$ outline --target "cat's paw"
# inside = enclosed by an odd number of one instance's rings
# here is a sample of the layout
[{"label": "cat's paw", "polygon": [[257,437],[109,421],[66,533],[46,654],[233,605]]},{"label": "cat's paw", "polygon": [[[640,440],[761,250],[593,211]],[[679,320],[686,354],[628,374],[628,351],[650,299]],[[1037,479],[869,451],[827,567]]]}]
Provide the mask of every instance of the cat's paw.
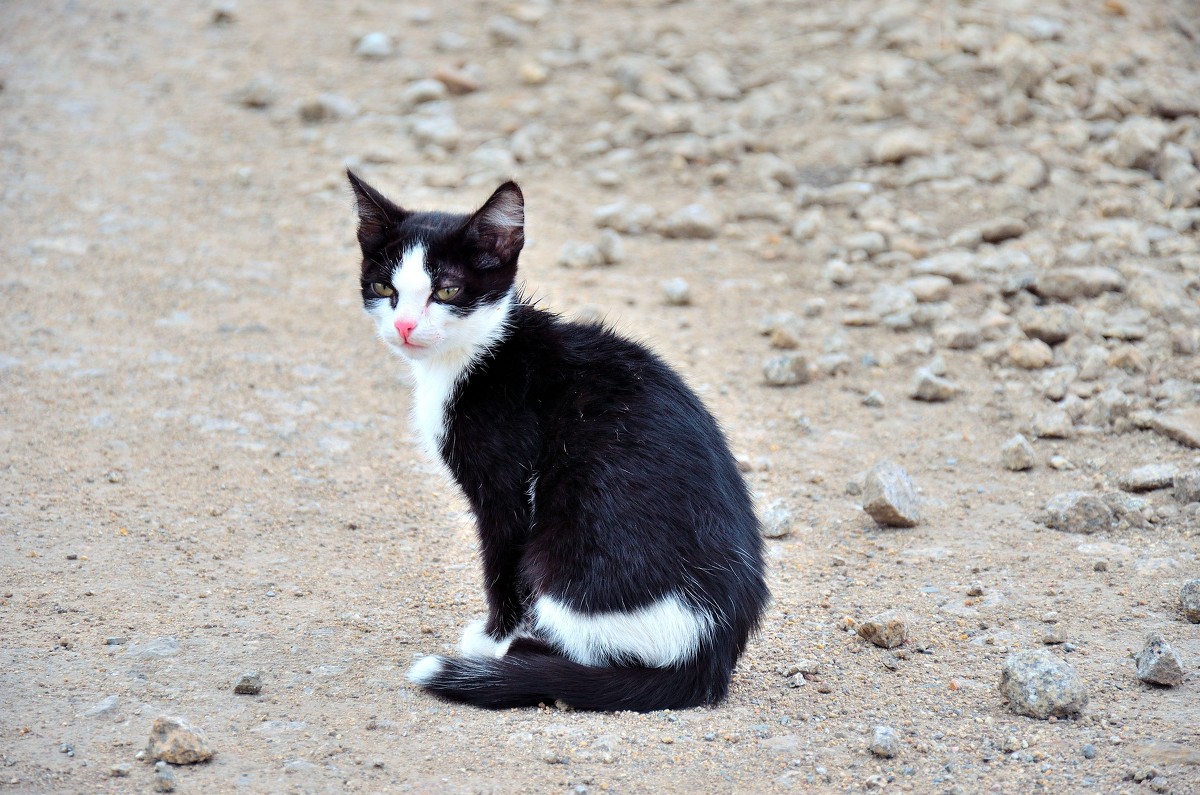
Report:
[{"label": "cat's paw", "polygon": [[407,679],[411,682],[418,685],[426,685],[438,676],[444,668],[442,657],[435,655],[429,655],[419,659],[410,667],[407,673]]},{"label": "cat's paw", "polygon": [[498,642],[486,633],[486,620],[480,619],[468,624],[463,633],[459,646],[459,650],[462,656],[472,658],[500,658],[506,653],[512,641],[511,637]]}]

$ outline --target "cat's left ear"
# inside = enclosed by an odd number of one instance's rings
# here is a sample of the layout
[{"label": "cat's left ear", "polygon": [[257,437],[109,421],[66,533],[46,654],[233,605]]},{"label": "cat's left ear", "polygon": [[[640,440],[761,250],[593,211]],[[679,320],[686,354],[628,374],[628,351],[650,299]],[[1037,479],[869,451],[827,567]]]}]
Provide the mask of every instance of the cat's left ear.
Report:
[{"label": "cat's left ear", "polygon": [[365,247],[379,238],[381,234],[400,222],[408,215],[407,211],[393,203],[351,171],[347,170],[347,176],[354,194],[359,218],[357,234],[361,246]]},{"label": "cat's left ear", "polygon": [[516,182],[508,181],[500,186],[480,209],[475,212],[468,222],[468,228],[473,234],[479,247],[489,254],[480,263],[480,267],[495,267],[513,262],[524,245],[524,201],[522,192]]}]

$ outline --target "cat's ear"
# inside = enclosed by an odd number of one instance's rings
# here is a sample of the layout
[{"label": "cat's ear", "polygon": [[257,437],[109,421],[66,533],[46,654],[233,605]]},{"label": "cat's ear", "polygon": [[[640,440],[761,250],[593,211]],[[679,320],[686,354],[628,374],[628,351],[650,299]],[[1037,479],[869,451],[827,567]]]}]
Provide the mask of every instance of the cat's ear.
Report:
[{"label": "cat's ear", "polygon": [[479,267],[495,267],[511,263],[521,251],[524,243],[524,201],[522,192],[515,182],[509,181],[499,186],[483,206],[471,216],[467,226],[485,255],[479,263]]},{"label": "cat's ear", "polygon": [[351,171],[347,169],[347,176],[354,193],[359,220],[357,233],[360,244],[365,247],[371,241],[377,240],[384,231],[399,223],[408,215],[407,211],[393,203]]}]

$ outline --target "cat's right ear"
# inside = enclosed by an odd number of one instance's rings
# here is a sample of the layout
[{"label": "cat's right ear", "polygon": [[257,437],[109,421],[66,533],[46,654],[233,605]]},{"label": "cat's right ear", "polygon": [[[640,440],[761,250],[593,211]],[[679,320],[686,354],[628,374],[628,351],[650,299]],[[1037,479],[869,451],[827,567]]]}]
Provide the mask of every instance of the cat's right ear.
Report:
[{"label": "cat's right ear", "polygon": [[373,242],[377,242],[385,231],[399,223],[408,215],[407,211],[393,203],[351,171],[347,169],[347,176],[354,194],[359,218],[357,232],[360,245],[365,249]]}]

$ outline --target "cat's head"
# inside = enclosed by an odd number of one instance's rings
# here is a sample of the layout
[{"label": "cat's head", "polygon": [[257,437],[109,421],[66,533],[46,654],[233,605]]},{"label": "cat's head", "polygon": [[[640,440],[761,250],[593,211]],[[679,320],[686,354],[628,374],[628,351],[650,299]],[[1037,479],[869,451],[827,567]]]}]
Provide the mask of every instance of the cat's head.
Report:
[{"label": "cat's head", "polygon": [[359,219],[357,235],[363,255],[361,281],[363,303],[384,342],[407,359],[415,361],[471,356],[493,343],[502,334],[513,295],[519,255],[524,243],[524,203],[520,188],[512,181],[501,184],[480,209],[471,214],[409,211],[392,202],[353,173],[347,172],[355,197]]}]

